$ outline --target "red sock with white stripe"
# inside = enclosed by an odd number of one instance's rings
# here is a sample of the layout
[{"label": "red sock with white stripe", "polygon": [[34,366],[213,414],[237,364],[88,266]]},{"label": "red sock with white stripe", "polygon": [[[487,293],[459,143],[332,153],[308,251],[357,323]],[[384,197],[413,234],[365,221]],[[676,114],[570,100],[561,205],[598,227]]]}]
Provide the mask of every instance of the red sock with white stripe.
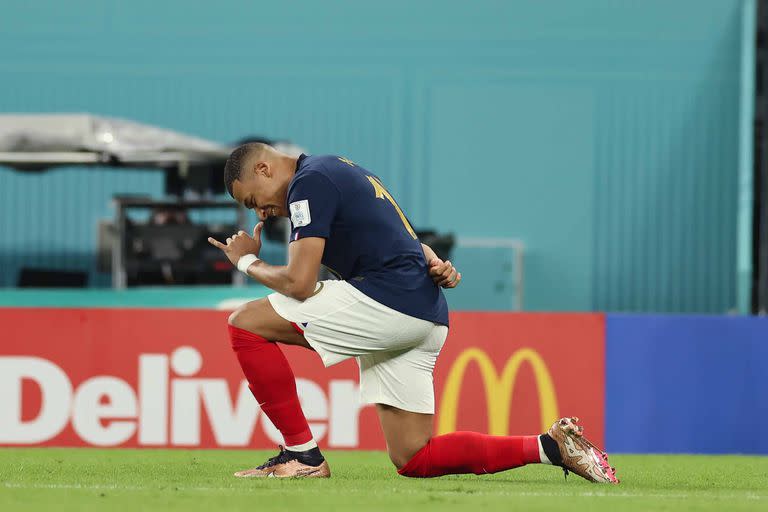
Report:
[{"label": "red sock with white stripe", "polygon": [[532,463],[550,463],[541,446],[538,436],[494,436],[472,432],[456,432],[432,438],[420,451],[416,453],[406,465],[397,472],[404,476],[419,478],[435,477],[451,474],[461,474],[470,473],[479,474],[494,473],[511,469]]},{"label": "red sock with white stripe", "polygon": [[305,451],[317,447],[301,407],[297,392],[294,374],[287,360],[278,345],[256,334],[230,325],[229,332],[232,346],[247,380],[251,391],[263,411],[285,438],[286,448],[292,451]]}]

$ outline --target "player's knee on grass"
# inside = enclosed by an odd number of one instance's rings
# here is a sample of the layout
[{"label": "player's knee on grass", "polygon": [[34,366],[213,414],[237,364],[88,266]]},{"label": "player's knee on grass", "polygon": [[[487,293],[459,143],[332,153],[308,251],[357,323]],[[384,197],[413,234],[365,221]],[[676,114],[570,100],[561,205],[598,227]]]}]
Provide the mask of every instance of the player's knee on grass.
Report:
[{"label": "player's knee on grass", "polygon": [[404,444],[395,448],[388,446],[388,454],[391,461],[398,471],[402,469],[426,444],[426,443],[417,442],[415,443]]},{"label": "player's knee on grass", "polygon": [[410,459],[399,453],[394,453],[391,451],[389,451],[389,457],[396,470],[401,470],[407,463]]},{"label": "player's knee on grass", "polygon": [[387,445],[387,451],[390,459],[394,466],[399,470],[406,466],[411,459],[431,441],[432,433],[433,415],[410,412],[387,404],[376,403],[377,411]]}]

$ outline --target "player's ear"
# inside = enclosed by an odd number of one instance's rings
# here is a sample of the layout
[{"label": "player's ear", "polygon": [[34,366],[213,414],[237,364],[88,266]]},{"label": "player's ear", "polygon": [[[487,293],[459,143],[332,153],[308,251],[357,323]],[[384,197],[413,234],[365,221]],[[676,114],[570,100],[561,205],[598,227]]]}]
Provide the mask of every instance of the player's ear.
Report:
[{"label": "player's ear", "polygon": [[255,164],[255,174],[262,175],[266,177],[271,177],[272,171],[271,167],[269,166],[268,162],[264,161],[257,161]]}]

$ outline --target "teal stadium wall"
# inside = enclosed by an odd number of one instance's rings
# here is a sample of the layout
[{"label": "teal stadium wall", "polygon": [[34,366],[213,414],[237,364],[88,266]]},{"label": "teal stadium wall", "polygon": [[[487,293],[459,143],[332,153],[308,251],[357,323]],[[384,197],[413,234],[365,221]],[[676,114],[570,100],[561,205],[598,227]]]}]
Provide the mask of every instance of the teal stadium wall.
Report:
[{"label": "teal stadium wall", "polygon": [[[740,43],[743,0],[649,0],[642,2],[603,0],[432,2],[265,2],[227,1],[37,2],[5,0],[0,17],[0,112],[89,112],[135,119],[226,142],[254,133],[290,138],[315,152],[344,154],[380,174],[415,224],[467,236],[516,237],[526,243],[525,302],[526,310],[577,310],[722,312],[735,307]],[[115,192],[160,193],[161,177],[152,173],[72,169],[37,175],[22,175],[0,168],[0,286],[13,285],[13,271],[22,262],[78,267],[92,265],[96,219],[111,215],[108,198]],[[507,308],[508,293],[498,289],[452,299],[457,307],[480,309]],[[465,260],[465,279],[498,279],[495,271]]]}]

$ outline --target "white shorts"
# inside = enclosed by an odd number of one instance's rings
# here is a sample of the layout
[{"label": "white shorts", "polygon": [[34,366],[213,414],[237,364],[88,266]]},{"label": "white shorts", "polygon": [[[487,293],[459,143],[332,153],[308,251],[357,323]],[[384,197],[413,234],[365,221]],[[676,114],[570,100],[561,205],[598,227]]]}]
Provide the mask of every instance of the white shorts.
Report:
[{"label": "white shorts", "polygon": [[362,403],[379,403],[418,413],[434,414],[433,369],[448,332],[447,327],[403,314],[375,301],[345,281],[330,280],[319,282],[319,292],[304,301],[299,301],[277,293],[269,294],[268,299],[279,316],[295,324],[304,331],[304,336],[321,358],[326,368],[352,357],[357,359],[360,370],[360,395]]}]

